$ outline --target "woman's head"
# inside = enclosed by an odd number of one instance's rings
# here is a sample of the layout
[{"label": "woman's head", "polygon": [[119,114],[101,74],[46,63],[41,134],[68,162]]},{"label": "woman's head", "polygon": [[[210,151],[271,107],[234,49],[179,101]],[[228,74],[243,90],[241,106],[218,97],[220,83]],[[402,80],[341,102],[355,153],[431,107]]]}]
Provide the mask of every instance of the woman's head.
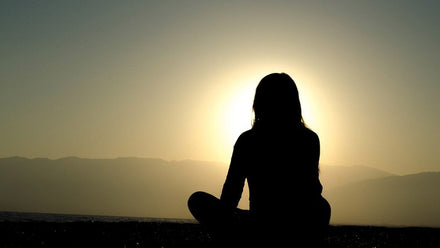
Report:
[{"label": "woman's head", "polygon": [[273,73],[264,77],[257,86],[253,106],[253,108],[255,115],[254,125],[274,125],[304,125],[301,112],[301,107],[297,88],[293,79],[288,75],[284,73]]}]

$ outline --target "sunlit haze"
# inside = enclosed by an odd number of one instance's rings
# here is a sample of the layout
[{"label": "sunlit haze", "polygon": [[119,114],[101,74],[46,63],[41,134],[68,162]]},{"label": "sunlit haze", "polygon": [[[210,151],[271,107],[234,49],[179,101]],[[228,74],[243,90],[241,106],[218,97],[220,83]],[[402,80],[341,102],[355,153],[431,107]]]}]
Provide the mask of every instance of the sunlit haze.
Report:
[{"label": "sunlit haze", "polygon": [[229,162],[235,140],[244,131],[251,127],[253,94],[260,79],[271,72],[286,72],[297,82],[305,121],[321,138],[321,165],[365,165],[399,174],[440,170],[439,156],[440,122],[439,100],[440,30],[439,3],[435,1],[178,1],[33,1],[1,1],[0,6],[0,25],[2,32],[0,43],[0,157],[13,156],[59,158],[69,156],[91,158],[150,157],[168,160],[196,160]]}]

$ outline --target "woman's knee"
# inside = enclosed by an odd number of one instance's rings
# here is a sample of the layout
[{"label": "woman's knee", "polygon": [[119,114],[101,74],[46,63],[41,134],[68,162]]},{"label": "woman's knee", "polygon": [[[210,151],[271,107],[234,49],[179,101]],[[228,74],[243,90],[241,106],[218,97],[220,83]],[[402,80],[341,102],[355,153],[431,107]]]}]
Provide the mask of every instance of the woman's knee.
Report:
[{"label": "woman's knee", "polygon": [[207,194],[207,193],[200,191],[198,191],[194,193],[188,198],[188,200],[187,204],[190,211],[193,212],[193,211],[199,204],[201,200],[202,199],[206,196],[203,195]]},{"label": "woman's knee", "polygon": [[188,200],[188,207],[191,212],[194,216],[195,212],[198,212],[203,211],[207,211],[217,207],[219,200],[214,196],[208,193],[201,191],[197,191],[190,196]]}]

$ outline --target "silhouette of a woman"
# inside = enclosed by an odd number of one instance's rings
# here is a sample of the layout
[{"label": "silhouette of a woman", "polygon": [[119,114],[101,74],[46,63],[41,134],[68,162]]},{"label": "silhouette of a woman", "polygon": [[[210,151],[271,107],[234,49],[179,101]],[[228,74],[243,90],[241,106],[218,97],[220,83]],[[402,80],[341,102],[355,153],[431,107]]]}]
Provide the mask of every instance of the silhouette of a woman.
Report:
[{"label": "silhouette of a woman", "polygon": [[[320,145],[318,136],[305,126],[301,112],[301,107],[297,87],[289,75],[282,73],[272,73],[262,79],[256,89],[253,107],[255,118],[251,129],[241,134],[236,142],[227,176],[219,199],[205,192],[196,192],[189,198],[188,203],[189,208],[194,217],[202,224],[225,239],[236,242],[238,236],[246,244],[254,243],[272,245],[278,243],[284,246],[291,241],[297,244],[304,242],[309,245],[316,245],[316,241],[323,240],[330,218],[330,204],[321,196],[322,186],[319,180],[319,167]],[[248,183],[249,191],[250,210],[243,210],[237,208],[246,179]]]}]

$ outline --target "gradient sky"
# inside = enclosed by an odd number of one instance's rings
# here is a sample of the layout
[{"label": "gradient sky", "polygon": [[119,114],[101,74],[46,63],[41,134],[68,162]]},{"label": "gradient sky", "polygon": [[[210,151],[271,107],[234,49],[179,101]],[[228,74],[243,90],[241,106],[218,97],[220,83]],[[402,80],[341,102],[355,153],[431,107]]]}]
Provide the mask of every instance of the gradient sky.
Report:
[{"label": "gradient sky", "polygon": [[95,158],[109,158],[129,156],[162,158],[172,160],[190,159],[229,162],[233,145],[240,132],[250,128],[252,98],[257,83],[264,75],[274,72],[287,72],[298,84],[306,123],[319,134],[321,141],[321,163],[325,165],[366,165],[401,174],[440,169],[440,108],[440,50],[440,5],[437,1],[121,1],[0,1],[0,157],[16,156],[57,158],[68,156]]}]

